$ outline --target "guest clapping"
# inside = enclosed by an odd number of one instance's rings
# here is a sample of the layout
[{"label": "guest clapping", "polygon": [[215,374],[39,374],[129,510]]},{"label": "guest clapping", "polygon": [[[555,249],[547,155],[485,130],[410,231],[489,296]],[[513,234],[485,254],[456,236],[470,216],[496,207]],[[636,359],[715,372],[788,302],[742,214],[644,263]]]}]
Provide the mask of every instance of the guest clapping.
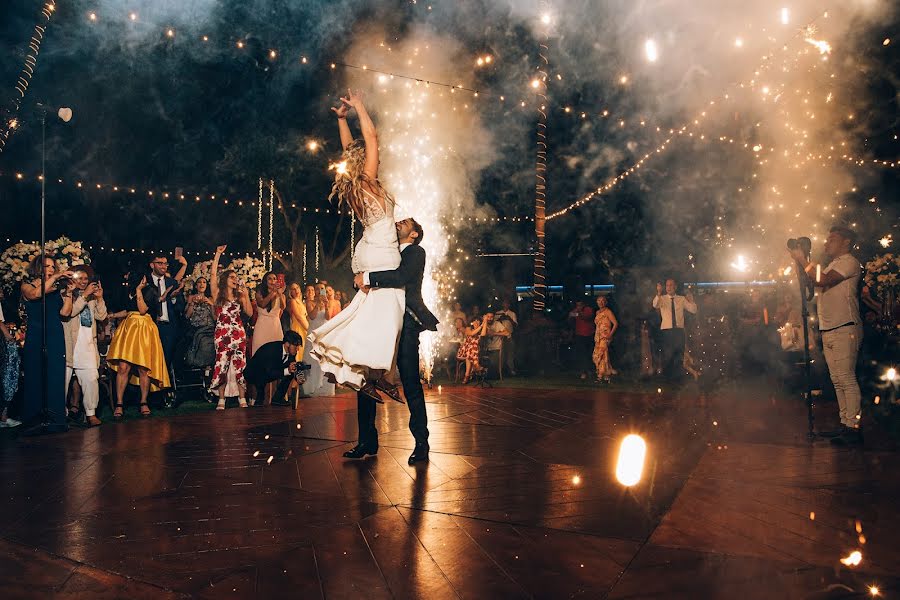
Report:
[{"label": "guest clapping", "polygon": [[149,392],[170,387],[170,380],[162,344],[156,322],[161,304],[159,293],[156,287],[148,284],[148,277],[140,273],[132,273],[128,285],[128,311],[127,316],[117,329],[113,336],[107,356],[107,362],[117,371],[116,384],[116,396],[117,402],[113,415],[114,419],[122,419],[124,412],[124,393],[131,378],[134,383],[132,373],[137,370],[137,380],[140,390],[140,413],[143,418],[151,414],[147,401]]}]

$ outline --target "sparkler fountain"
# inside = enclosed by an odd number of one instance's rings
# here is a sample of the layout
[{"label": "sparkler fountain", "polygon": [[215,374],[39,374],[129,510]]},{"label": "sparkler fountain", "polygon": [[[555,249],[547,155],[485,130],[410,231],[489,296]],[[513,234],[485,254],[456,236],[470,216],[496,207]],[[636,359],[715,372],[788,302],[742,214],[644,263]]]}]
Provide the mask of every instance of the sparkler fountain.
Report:
[{"label": "sparkler fountain", "polygon": [[[363,64],[377,60],[378,69],[422,75],[422,80],[399,79],[385,74],[375,78],[365,74],[349,81],[351,86],[367,90],[367,101],[375,110],[382,152],[381,179],[397,200],[396,219],[415,218],[424,228],[422,245],[427,255],[426,272],[422,289],[424,300],[444,325],[449,324],[449,309],[461,280],[457,269],[448,257],[457,240],[452,217],[476,212],[472,184],[478,171],[486,165],[491,151],[490,141],[468,91],[429,84],[425,77],[457,82],[460,87],[466,87],[460,79],[467,74],[457,66],[471,64],[466,54],[455,42],[421,29],[396,46],[370,39],[362,41],[349,53],[351,61]],[[426,332],[422,335],[420,352],[426,378],[430,381],[441,333]]]}]

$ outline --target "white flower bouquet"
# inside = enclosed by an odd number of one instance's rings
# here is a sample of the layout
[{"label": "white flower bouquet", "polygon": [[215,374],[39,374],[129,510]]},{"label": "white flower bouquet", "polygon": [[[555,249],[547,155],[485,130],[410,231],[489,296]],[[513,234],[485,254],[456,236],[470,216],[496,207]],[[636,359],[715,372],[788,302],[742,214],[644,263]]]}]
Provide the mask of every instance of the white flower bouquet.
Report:
[{"label": "white flower bouquet", "polygon": [[880,296],[889,290],[896,290],[900,285],[900,256],[896,256],[892,253],[887,253],[877,256],[865,264],[865,270],[864,281],[866,285],[878,291]]},{"label": "white flower bouquet", "polygon": [[262,280],[266,272],[265,265],[260,259],[247,255],[244,257],[235,259],[228,265],[227,269],[235,271],[240,279],[244,282],[248,289],[254,290]]},{"label": "white flower bouquet", "polygon": [[[30,261],[40,255],[40,245],[36,243],[24,243],[20,242],[6,249],[0,256],[0,286],[8,294],[14,290],[20,283],[28,278],[27,271]],[[57,260],[60,269],[64,270],[80,264],[90,264],[91,259],[89,253],[83,246],[81,242],[73,241],[64,236],[55,240],[47,241],[45,249],[46,255]]]}]

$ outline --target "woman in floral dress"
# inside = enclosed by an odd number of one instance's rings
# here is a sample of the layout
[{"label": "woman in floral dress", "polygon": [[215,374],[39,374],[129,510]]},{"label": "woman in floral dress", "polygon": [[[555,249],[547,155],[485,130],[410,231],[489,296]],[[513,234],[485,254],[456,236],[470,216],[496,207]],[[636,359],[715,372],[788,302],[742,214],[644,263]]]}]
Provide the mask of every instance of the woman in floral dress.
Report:
[{"label": "woman in floral dress", "polygon": [[232,269],[218,274],[219,259],[227,246],[217,247],[211,270],[211,287],[216,290],[215,311],[216,318],[215,337],[216,359],[210,390],[218,392],[219,400],[215,410],[225,410],[226,387],[237,387],[240,407],[247,408],[246,385],[243,373],[246,366],[246,355],[247,337],[241,317],[241,310],[248,316],[252,315],[253,310],[248,291]]},{"label": "woman in floral dress", "polygon": [[607,307],[607,297],[599,296],[596,302],[598,307],[595,318],[595,345],[592,357],[596,370],[597,382],[609,382],[611,376],[618,373],[611,366],[609,354],[609,345],[618,327],[618,322],[613,312]]},{"label": "woman in floral dress", "polygon": [[466,385],[470,381],[473,375],[478,373],[482,369],[479,358],[481,338],[485,336],[487,331],[487,319],[483,318],[475,318],[464,331],[464,341],[460,345],[456,360],[465,361],[466,369],[462,384]]}]

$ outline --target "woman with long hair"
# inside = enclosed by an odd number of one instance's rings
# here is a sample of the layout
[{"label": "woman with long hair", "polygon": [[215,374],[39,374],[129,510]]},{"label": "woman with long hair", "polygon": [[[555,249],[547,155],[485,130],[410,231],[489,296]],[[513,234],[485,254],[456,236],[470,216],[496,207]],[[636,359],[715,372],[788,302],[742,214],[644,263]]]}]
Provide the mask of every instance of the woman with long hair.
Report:
[{"label": "woman with long hair", "polygon": [[191,327],[198,329],[214,325],[215,319],[213,312],[214,303],[211,294],[208,280],[204,277],[199,277],[194,283],[194,293],[188,298],[185,313]]},{"label": "woman with long hair", "polygon": [[214,305],[216,318],[215,336],[216,360],[210,390],[218,393],[219,399],[216,410],[225,410],[226,388],[236,389],[240,408],[247,408],[246,393],[246,384],[243,373],[246,366],[246,353],[247,337],[241,317],[241,312],[250,317],[253,311],[247,288],[239,279],[237,273],[230,269],[218,274],[219,259],[227,246],[217,246],[211,269],[211,286],[216,292]]},{"label": "woman with long hair", "polygon": [[[124,415],[124,394],[129,382],[136,383],[140,389],[140,414],[143,418],[151,415],[147,400],[149,392],[170,387],[169,375],[156,321],[160,308],[160,293],[154,285],[147,285],[147,276],[135,271],[129,275],[127,287],[127,316],[114,332],[107,355],[107,362],[116,372],[116,404],[113,415],[114,420],[120,420]],[[133,371],[137,372],[136,381],[133,375]]]},{"label": "woman with long hair", "polygon": [[[306,380],[302,386],[304,396],[327,396],[334,395],[335,385],[328,382],[318,360],[311,354],[311,345],[307,343],[303,357],[303,362],[310,365]],[[316,329],[324,324],[328,319],[326,298],[320,294],[315,286],[309,284],[306,288],[306,298],[304,304],[304,311],[308,318],[309,329]]]},{"label": "woman with long hair", "polygon": [[[21,284],[20,289],[26,310],[27,320],[25,344],[23,353],[24,379],[24,396],[23,421],[29,423],[39,417],[43,407],[43,380],[47,382],[47,408],[52,419],[50,426],[51,431],[62,431],[66,429],[66,393],[65,386],[66,352],[62,317],[69,317],[72,310],[74,284],[71,271],[60,271],[54,258],[46,257],[42,264],[40,254],[30,262],[28,269],[28,279]],[[46,372],[43,367],[42,351],[43,339],[46,334]],[[46,330],[44,326],[42,298],[46,298]]]},{"label": "woman with long hair", "polygon": [[609,383],[611,376],[618,373],[612,367],[609,352],[609,345],[618,327],[618,322],[613,312],[607,305],[608,301],[606,297],[601,295],[596,299],[597,309],[594,321],[596,325],[594,339],[595,345],[592,355],[592,359],[595,367],[597,384],[603,382]]},{"label": "woman with long hair", "polygon": [[[397,269],[401,261],[394,212],[395,201],[378,179],[379,151],[376,129],[359,95],[349,91],[348,96],[341,98],[341,106],[332,109],[337,116],[343,151],[341,162],[335,166],[335,179],[329,199],[337,199],[338,208],[350,209],[363,225],[363,233],[357,245],[352,263],[353,274]],[[377,396],[377,389],[400,401],[396,386],[384,382],[384,374],[392,367],[405,311],[405,290],[382,288],[358,293],[346,308],[309,334],[312,355],[318,359],[324,372],[337,383],[358,390],[365,387],[366,393]],[[346,119],[351,109],[355,110],[359,118],[363,141],[354,140]]]},{"label": "woman with long hair", "polygon": [[337,315],[342,309],[342,302],[337,298],[336,293],[333,287],[327,284],[326,289],[325,303],[326,305],[327,319],[330,319]]},{"label": "woman with long hair", "polygon": [[298,360],[302,358],[304,350],[306,346],[306,337],[310,328],[309,320],[303,296],[302,290],[299,284],[295,282],[289,286],[287,304],[287,311],[290,317],[290,330],[294,331],[300,335],[303,339],[303,343],[298,353]]},{"label": "woman with long hair", "polygon": [[274,341],[283,341],[284,334],[280,319],[286,303],[283,289],[279,286],[277,275],[271,271],[266,273],[256,291],[255,302],[257,309],[257,319],[253,331],[251,350],[251,357],[260,348],[267,343]]}]

